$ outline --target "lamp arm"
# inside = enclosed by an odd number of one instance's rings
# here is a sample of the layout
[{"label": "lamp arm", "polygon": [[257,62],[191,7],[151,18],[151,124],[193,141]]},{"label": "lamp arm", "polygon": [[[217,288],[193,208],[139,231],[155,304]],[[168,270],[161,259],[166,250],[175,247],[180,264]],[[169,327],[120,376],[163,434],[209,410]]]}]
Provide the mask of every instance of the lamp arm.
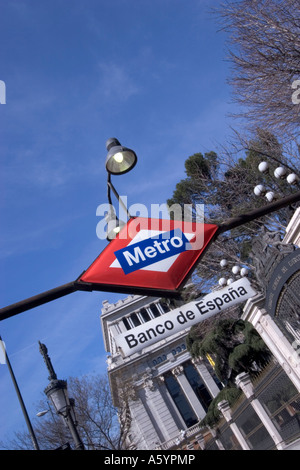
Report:
[{"label": "lamp arm", "polygon": [[111,193],[111,177],[109,172],[107,175],[107,195],[108,201],[111,206],[114,204],[112,204]]},{"label": "lamp arm", "polygon": [[108,191],[107,192],[109,204],[112,205],[110,189],[113,191],[120,204],[123,208],[127,214],[128,218],[131,219],[132,217],[128,210],[127,206],[125,205],[117,191],[113,185],[111,181],[111,177],[110,173],[108,173],[107,184]]}]

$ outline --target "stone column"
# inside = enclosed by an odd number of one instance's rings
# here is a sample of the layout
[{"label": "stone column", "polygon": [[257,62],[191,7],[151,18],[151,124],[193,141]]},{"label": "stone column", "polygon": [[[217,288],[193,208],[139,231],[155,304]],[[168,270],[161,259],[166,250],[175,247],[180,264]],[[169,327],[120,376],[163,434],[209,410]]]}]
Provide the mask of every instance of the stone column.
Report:
[{"label": "stone column", "polygon": [[229,404],[227,400],[223,400],[217,404],[218,408],[221,412],[226,420],[229,424],[232,431],[242,448],[244,450],[251,450],[249,446],[238,427],[234,421],[233,423],[231,411]]},{"label": "stone column", "polygon": [[130,402],[130,409],[131,417],[132,421],[130,427],[130,433],[132,433],[134,437],[134,442],[139,450],[148,450],[152,448],[151,443],[159,442],[160,441],[159,437],[156,432],[142,400],[139,396],[137,399]]},{"label": "stone column", "polygon": [[284,370],[299,392],[300,392],[300,356],[287,339],[278,327],[272,318],[263,307],[264,303],[264,296],[261,294],[257,294],[256,296],[248,300],[243,311],[242,319],[250,322],[254,327]]},{"label": "stone column", "polygon": [[[162,375],[157,378],[161,383],[162,385],[162,391],[161,389],[162,396],[166,404],[167,408],[168,408],[176,426],[176,436],[181,429],[185,429],[186,427],[185,423],[180,413],[177,408],[176,404],[175,404],[173,399],[169,392],[169,391],[165,384],[165,377]],[[173,437],[175,436],[171,436],[171,438]]]},{"label": "stone column", "polygon": [[195,439],[198,443],[201,450],[204,450],[205,448],[205,443],[204,438],[202,434],[199,434],[195,436]]},{"label": "stone column", "polygon": [[184,369],[183,366],[179,365],[172,370],[172,372],[178,381],[186,397],[193,409],[195,413],[199,420],[201,420],[205,417],[206,413],[206,412],[199,401],[197,396],[191,386],[184,373]]},{"label": "stone column", "polygon": [[217,385],[210,373],[204,362],[199,358],[195,358],[191,360],[195,366],[196,366],[197,370],[205,385],[209,392],[213,398],[217,396],[220,391],[220,390]]},{"label": "stone column", "polygon": [[243,372],[236,377],[236,382],[237,386],[241,389],[249,400],[253,408],[257,414],[270,435],[276,445],[277,449],[282,450],[286,447],[285,446],[283,439],[262,404],[254,394],[254,388],[248,373]]},{"label": "stone column", "polygon": [[148,410],[148,413],[151,417],[154,427],[158,427],[163,437],[162,442],[166,441],[178,434],[178,428],[174,419],[167,405],[161,392],[161,386],[165,387],[160,377],[153,377],[151,373],[145,373],[142,377],[143,382],[142,387],[144,389],[146,401],[144,405]]}]

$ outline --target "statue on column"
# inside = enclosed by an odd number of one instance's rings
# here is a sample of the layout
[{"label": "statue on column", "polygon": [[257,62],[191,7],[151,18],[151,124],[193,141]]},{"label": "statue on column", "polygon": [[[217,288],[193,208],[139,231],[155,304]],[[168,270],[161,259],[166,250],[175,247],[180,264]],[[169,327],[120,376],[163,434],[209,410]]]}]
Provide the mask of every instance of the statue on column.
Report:
[{"label": "statue on column", "polygon": [[45,344],[42,344],[39,340],[39,350],[44,359],[45,363],[50,375],[49,375],[48,379],[51,381],[52,380],[57,380],[57,376],[52,365],[50,357],[49,357],[47,348]]}]

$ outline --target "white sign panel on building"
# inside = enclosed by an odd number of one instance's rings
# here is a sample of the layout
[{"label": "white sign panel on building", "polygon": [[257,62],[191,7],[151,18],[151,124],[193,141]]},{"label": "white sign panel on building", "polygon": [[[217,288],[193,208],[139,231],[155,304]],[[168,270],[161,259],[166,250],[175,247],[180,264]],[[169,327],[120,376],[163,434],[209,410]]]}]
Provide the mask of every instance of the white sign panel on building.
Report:
[{"label": "white sign panel on building", "polygon": [[115,341],[121,352],[125,356],[129,356],[165,338],[202,321],[252,297],[256,294],[248,279],[242,278],[237,281],[222,289],[212,292],[201,299],[197,301],[190,302],[161,316],[119,335],[115,337]]}]

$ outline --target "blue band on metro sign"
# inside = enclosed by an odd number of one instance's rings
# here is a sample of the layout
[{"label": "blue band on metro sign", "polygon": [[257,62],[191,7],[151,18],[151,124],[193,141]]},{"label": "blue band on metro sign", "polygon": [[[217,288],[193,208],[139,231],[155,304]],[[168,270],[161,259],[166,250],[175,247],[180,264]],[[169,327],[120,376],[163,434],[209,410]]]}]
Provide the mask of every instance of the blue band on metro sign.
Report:
[{"label": "blue band on metro sign", "polygon": [[157,262],[179,254],[191,248],[191,246],[186,237],[181,230],[179,228],[166,232],[165,232],[155,236],[127,246],[126,247],[116,251],[114,253],[120,264],[125,274],[128,274]]}]

